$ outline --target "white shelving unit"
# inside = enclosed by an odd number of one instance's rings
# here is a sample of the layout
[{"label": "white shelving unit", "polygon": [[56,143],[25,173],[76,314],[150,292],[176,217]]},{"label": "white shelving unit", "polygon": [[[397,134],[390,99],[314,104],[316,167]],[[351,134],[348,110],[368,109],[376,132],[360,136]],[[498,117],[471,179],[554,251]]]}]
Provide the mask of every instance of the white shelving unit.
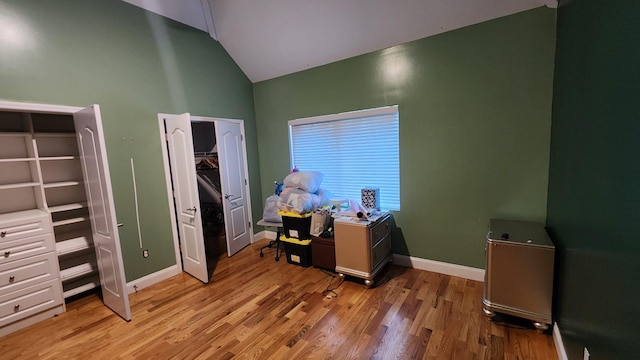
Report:
[{"label": "white shelving unit", "polygon": [[91,230],[91,226],[73,117],[69,115],[46,114],[40,113],[0,112],[0,192],[0,214],[4,214],[33,209],[41,209],[49,213],[55,244],[54,248],[59,264],[59,279],[62,283],[63,293],[65,299],[100,286]]}]

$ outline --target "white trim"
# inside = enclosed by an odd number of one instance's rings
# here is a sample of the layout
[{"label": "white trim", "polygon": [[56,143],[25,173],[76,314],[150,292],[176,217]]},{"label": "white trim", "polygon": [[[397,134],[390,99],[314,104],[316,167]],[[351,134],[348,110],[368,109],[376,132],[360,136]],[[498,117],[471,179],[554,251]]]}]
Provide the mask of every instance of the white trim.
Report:
[{"label": "white trim", "polygon": [[288,123],[289,126],[323,122],[365,117],[386,114],[394,113],[398,112],[398,105],[393,105],[384,107],[369,109],[359,110],[334,114],[323,115],[289,120]]},{"label": "white trim", "polygon": [[558,357],[559,360],[568,360],[568,357],[566,353],[566,349],[565,349],[560,331],[556,321],[556,323],[554,323],[553,332],[554,345],[555,345]]},{"label": "white trim", "polygon": [[143,247],[142,239],[141,234],[141,230],[139,216],[139,206],[137,190],[137,185],[135,173],[134,158],[130,158],[130,159],[132,178],[133,183],[134,199],[136,218],[137,229],[139,240],[140,249],[144,248]]},{"label": "white trim", "polygon": [[132,281],[126,284],[128,294],[130,294],[165,280],[182,272],[182,268],[177,265],[174,265],[158,271],[140,278]]},{"label": "white trim", "polygon": [[176,260],[176,264],[181,270],[183,266],[180,250],[179,241],[177,231],[177,220],[175,214],[175,208],[173,200],[172,183],[170,176],[170,167],[168,154],[164,119],[167,117],[175,115],[159,113],[158,115],[159,131],[160,135],[162,156],[167,194],[168,203],[167,204],[170,211],[171,230],[174,243],[174,249]]},{"label": "white trim", "polygon": [[60,105],[46,104],[8,101],[0,100],[0,110],[23,112],[37,112],[48,113],[69,114],[73,114],[79,111],[84,109],[84,107],[77,107]]},{"label": "white trim", "polygon": [[265,230],[258,233],[254,234],[254,239],[264,239],[275,240],[276,236],[276,232],[271,231],[267,230]]},{"label": "white trim", "polygon": [[477,268],[442,262],[397,254],[393,254],[393,263],[402,266],[439,273],[483,282],[484,278],[485,270]]}]

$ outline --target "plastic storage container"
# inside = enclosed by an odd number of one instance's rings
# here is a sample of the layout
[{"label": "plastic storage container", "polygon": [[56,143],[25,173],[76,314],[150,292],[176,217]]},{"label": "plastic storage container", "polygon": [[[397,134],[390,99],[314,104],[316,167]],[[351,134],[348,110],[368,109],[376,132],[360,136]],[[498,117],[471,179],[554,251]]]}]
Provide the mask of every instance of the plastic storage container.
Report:
[{"label": "plastic storage container", "polygon": [[311,243],[311,239],[303,240],[287,237],[281,234],[280,239],[284,244],[285,251],[287,260],[288,263],[304,267],[308,267],[312,265]]},{"label": "plastic storage container", "polygon": [[282,219],[284,234],[287,238],[293,238],[303,240],[307,240],[311,238],[310,232],[312,212],[301,214],[291,212],[279,211],[278,214],[281,215]]}]

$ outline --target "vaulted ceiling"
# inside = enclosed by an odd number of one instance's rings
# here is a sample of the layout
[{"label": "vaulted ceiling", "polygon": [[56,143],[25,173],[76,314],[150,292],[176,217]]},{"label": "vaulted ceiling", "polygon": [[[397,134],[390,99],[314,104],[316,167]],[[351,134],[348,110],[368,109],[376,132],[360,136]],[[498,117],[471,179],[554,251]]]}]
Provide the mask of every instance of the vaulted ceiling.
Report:
[{"label": "vaulted ceiling", "polygon": [[554,8],[558,3],[554,0],[223,0],[123,0],[127,2],[207,32],[220,43],[252,82],[258,82],[337,61],[485,21],[546,5]]}]

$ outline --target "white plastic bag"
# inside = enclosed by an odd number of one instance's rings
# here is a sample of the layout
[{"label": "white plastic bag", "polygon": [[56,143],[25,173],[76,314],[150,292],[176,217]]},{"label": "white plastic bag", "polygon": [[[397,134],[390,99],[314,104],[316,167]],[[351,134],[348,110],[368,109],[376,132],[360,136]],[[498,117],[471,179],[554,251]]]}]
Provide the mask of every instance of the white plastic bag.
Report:
[{"label": "white plastic bag", "polygon": [[266,198],[265,205],[263,213],[263,221],[278,223],[282,222],[282,218],[278,213],[278,202],[279,198],[277,195],[273,195]]}]

